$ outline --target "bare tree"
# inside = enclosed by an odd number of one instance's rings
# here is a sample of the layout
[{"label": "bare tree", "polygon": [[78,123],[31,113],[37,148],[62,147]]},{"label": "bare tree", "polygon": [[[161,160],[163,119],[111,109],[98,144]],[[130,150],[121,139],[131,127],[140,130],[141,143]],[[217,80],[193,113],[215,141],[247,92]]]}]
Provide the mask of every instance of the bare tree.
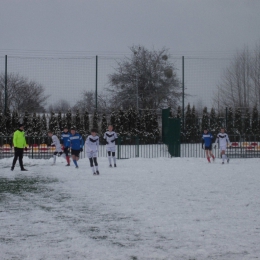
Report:
[{"label": "bare tree", "polygon": [[61,111],[62,112],[67,111],[70,107],[70,105],[68,101],[61,99],[63,100],[60,100],[54,104],[49,105],[48,110],[49,112],[53,112],[52,111],[56,113]]},{"label": "bare tree", "polygon": [[[44,112],[45,108],[44,107],[49,96],[44,95],[44,87],[40,84],[34,81],[30,81],[26,78],[21,76],[18,74],[14,74],[10,73],[12,74],[8,74],[7,85],[7,105],[10,110],[15,110],[19,112],[29,111],[38,112]],[[3,72],[0,76],[0,108],[3,109],[5,102],[4,103],[5,97],[5,76]]]},{"label": "bare tree", "polygon": [[[75,105],[72,110],[75,112],[77,110],[82,111],[80,112],[89,111],[87,112],[92,113],[94,112],[96,108],[95,93],[94,91],[85,91],[82,93],[83,98],[81,100],[77,101]],[[109,98],[104,94],[102,93],[98,95],[97,104],[99,114],[100,113],[104,113],[108,112],[109,108],[109,102],[110,104]]]},{"label": "bare tree", "polygon": [[174,108],[176,107],[181,95],[181,88],[176,74],[176,70],[173,63],[170,62],[170,56],[167,49],[164,48],[158,51],[151,51],[141,46],[134,46],[130,48],[132,53],[130,58],[125,57],[122,61],[118,62],[118,66],[115,73],[109,75],[109,87],[108,89],[112,95],[112,101],[111,103],[119,108],[126,109],[130,107],[138,107],[138,109],[156,109],[170,106]]},{"label": "bare tree", "polygon": [[256,105],[260,107],[260,47],[258,46],[252,53],[246,48],[240,52],[237,53],[233,59],[230,65],[224,72],[222,77],[221,82],[218,87],[218,91],[215,94],[213,99],[216,107],[222,109],[225,107],[230,107],[251,108]]}]

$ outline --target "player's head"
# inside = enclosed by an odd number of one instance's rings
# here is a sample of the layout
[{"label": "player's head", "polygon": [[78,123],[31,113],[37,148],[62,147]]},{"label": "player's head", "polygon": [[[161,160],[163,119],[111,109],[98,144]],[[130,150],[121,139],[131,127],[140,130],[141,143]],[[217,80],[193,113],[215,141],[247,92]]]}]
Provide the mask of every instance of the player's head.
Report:
[{"label": "player's head", "polygon": [[66,126],[64,126],[63,130],[66,134],[68,131],[68,127]]},{"label": "player's head", "polygon": [[76,129],[73,125],[73,128],[72,126],[70,130],[72,135],[75,135],[76,131]]},{"label": "player's head", "polygon": [[91,134],[92,136],[96,136],[97,132],[98,131],[94,128],[91,129]]},{"label": "player's head", "polygon": [[24,130],[24,124],[23,123],[19,123],[18,125],[19,129]]},{"label": "player's head", "polygon": [[53,133],[50,129],[48,132],[48,136],[50,137],[54,134]]},{"label": "player's head", "polygon": [[111,132],[113,129],[113,125],[111,124],[109,125],[108,126],[108,130]]},{"label": "player's head", "polygon": [[225,129],[223,128],[220,129],[221,133],[225,133]]},{"label": "player's head", "polygon": [[206,127],[204,130],[204,134],[207,134],[208,133],[208,129]]}]

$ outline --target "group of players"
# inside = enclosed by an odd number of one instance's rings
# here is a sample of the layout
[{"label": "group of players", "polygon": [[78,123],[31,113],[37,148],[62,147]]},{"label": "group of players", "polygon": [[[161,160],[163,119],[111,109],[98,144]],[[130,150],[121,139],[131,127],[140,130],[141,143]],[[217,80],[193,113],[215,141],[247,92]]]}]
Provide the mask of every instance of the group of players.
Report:
[{"label": "group of players", "polygon": [[[225,133],[225,129],[223,128],[219,129],[221,130],[219,134],[218,134],[214,144],[214,149],[216,146],[218,142],[222,160],[222,164],[224,164],[225,159],[226,160],[228,164],[230,160],[225,153],[227,148],[227,144],[228,146],[230,145],[230,141],[227,133]],[[209,163],[211,162],[210,159],[211,156],[214,162],[215,158],[212,152],[213,140],[214,138],[212,134],[207,130],[209,129],[205,129],[203,134],[202,137],[202,149],[206,150],[205,151],[206,157]]]},{"label": "group of players", "polygon": [[[70,166],[69,149],[71,153],[72,160],[76,168],[79,168],[78,163],[80,152],[83,152],[83,148],[85,144],[85,149],[86,155],[89,159],[91,168],[94,175],[99,175],[99,171],[98,166],[97,157],[99,146],[99,138],[97,135],[97,129],[91,129],[91,134],[89,135],[84,143],[82,136],[78,133],[77,133],[75,128],[71,126],[70,133],[68,128],[64,126],[64,129],[61,135],[61,140],[59,140],[57,136],[51,131],[48,131],[48,136],[52,138],[52,146],[55,146],[55,150],[53,156],[53,166],[56,162],[56,156],[60,156],[63,154],[65,155],[67,162],[66,166]],[[117,138],[117,134],[113,130],[113,125],[108,125],[108,131],[106,131],[103,138],[106,142],[106,148],[108,155],[109,167],[112,167],[112,160],[113,158],[114,167],[116,167],[116,162],[115,151],[116,149],[115,142]]]}]

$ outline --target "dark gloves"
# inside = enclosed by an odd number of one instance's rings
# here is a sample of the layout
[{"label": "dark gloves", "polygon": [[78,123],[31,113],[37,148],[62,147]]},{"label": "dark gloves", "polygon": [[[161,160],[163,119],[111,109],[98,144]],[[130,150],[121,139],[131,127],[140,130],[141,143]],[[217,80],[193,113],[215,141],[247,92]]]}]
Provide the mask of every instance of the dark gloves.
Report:
[{"label": "dark gloves", "polygon": [[29,149],[26,147],[24,147],[24,151],[27,151]]},{"label": "dark gloves", "polygon": [[83,152],[83,148],[82,149],[81,147],[80,152]]},{"label": "dark gloves", "polygon": [[55,144],[51,144],[52,147],[55,147]]}]

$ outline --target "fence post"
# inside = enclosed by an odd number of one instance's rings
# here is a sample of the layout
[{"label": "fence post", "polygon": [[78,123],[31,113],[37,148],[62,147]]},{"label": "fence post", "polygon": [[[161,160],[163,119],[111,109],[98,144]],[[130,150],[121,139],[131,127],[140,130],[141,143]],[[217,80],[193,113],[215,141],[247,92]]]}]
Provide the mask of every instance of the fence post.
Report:
[{"label": "fence post", "polygon": [[117,142],[117,159],[120,159],[121,149],[121,136],[119,136]]},{"label": "fence post", "polygon": [[5,111],[4,112],[6,116],[7,110],[7,55],[5,55]]},{"label": "fence post", "polygon": [[137,135],[135,138],[135,156],[138,157],[139,157],[139,138]]},{"label": "fence post", "polygon": [[226,107],[225,116],[226,121],[225,119],[226,123],[225,121],[225,127],[227,130],[228,120],[228,107]]}]

